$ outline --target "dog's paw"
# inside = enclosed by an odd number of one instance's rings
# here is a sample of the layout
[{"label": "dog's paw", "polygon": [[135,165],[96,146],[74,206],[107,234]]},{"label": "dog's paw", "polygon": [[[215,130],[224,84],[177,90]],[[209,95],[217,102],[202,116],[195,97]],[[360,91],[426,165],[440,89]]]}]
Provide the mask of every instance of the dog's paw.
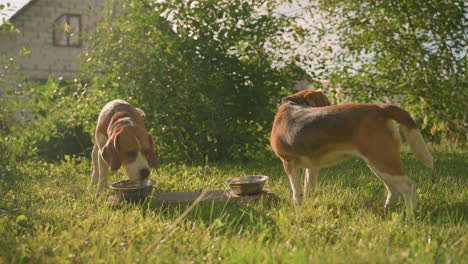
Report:
[{"label": "dog's paw", "polygon": [[303,195],[301,194],[299,195],[293,195],[293,198],[294,204],[298,205],[302,205],[303,203]]},{"label": "dog's paw", "polygon": [[89,184],[87,187],[87,191],[90,192],[97,190],[96,189],[96,185],[93,184]]},{"label": "dog's paw", "polygon": [[99,198],[104,197],[104,191],[100,190],[102,191],[98,191],[98,189],[95,194],[94,194],[96,198]]}]

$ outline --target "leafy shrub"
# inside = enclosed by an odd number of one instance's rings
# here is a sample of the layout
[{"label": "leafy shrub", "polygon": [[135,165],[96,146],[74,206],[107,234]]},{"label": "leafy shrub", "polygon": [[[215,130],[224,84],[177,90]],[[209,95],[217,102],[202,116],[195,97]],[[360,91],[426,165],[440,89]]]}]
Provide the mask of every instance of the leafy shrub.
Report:
[{"label": "leafy shrub", "polygon": [[274,68],[267,46],[275,45],[270,40],[288,29],[291,19],[273,13],[274,6],[264,6],[261,13],[253,1],[174,1],[162,2],[136,1],[120,1],[118,6],[113,6],[113,10],[121,10],[107,16],[102,24],[90,38],[90,51],[85,58],[84,72],[93,79],[91,84],[110,97],[118,97],[128,100],[146,111],[146,121],[153,134],[162,159],[177,160],[200,160],[208,156],[210,160],[248,158],[258,155],[268,143],[268,136],[279,99],[286,88],[291,86],[290,81],[302,76],[302,71],[295,67]]},{"label": "leafy shrub", "polygon": [[[15,64],[15,57],[8,57],[4,54],[0,54],[0,117],[0,176],[8,176],[17,173],[18,161],[43,157],[54,159],[69,154],[88,153],[91,145],[89,131],[91,131],[90,122],[92,116],[97,115],[95,109],[97,97],[88,97],[86,93],[93,91],[76,82],[68,83],[50,79],[45,83],[29,81],[26,76],[20,74]],[[0,30],[3,34],[15,34],[21,32],[8,21],[3,21]],[[24,48],[15,56],[21,56],[31,52]],[[0,12],[11,7],[8,2],[6,5],[0,5]]]},{"label": "leafy shrub", "polygon": [[87,95],[92,91],[78,83],[62,83],[51,78],[46,83],[40,83],[27,80],[25,76],[20,76],[14,66],[13,60],[2,56],[2,61],[5,66],[0,73],[0,152],[3,156],[0,160],[0,167],[10,166],[19,160],[43,157],[50,159],[60,158],[65,155],[84,154],[88,155],[91,144],[91,132],[94,127],[100,105],[96,103],[99,97]]}]

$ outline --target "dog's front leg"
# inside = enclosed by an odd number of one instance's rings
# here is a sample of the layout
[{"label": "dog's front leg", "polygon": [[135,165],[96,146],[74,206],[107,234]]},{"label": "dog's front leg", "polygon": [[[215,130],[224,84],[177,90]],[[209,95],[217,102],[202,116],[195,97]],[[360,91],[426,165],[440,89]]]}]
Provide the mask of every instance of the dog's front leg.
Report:
[{"label": "dog's front leg", "polygon": [[103,158],[102,155],[101,151],[99,151],[98,156],[99,175],[99,179],[97,189],[97,194],[101,193],[107,187],[107,183],[108,167]]},{"label": "dog's front leg", "polygon": [[292,163],[285,160],[283,160],[283,163],[284,169],[289,178],[293,195],[293,199],[297,204],[301,204],[303,200],[303,193],[300,182],[300,172],[299,168],[296,168]]},{"label": "dog's front leg", "polygon": [[92,158],[93,172],[92,170],[90,185],[89,183],[88,190],[89,190],[98,183],[99,175],[99,166],[98,162],[99,156],[99,149],[97,145],[95,144],[94,144],[92,152]]},{"label": "dog's front leg", "polygon": [[315,168],[307,168],[305,169],[304,180],[304,196],[306,196],[312,192],[317,188],[318,183],[318,179],[319,169]]}]

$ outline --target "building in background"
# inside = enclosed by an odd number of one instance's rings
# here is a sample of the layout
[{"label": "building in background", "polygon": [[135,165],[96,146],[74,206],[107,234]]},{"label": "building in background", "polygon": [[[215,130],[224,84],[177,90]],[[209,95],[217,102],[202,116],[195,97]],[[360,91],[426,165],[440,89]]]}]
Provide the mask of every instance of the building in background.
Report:
[{"label": "building in background", "polygon": [[[3,19],[9,20],[14,27],[19,30],[19,33],[9,32],[0,32],[0,56],[5,56],[14,60],[14,66],[20,67],[20,73],[27,75],[29,79],[42,81],[52,76],[56,78],[71,79],[75,78],[79,71],[79,56],[86,50],[86,43],[82,37],[94,30],[98,22],[103,0],[2,0],[0,3],[6,7],[1,11]],[[8,8],[5,3],[11,3]]]}]

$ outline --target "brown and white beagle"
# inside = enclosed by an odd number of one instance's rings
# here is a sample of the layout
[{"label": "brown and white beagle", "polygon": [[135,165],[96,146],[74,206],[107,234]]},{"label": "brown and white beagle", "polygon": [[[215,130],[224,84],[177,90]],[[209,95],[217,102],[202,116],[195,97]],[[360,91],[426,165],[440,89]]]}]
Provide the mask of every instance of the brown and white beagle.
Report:
[{"label": "brown and white beagle", "polygon": [[[416,191],[416,184],[407,177],[402,169],[400,157],[400,138],[399,133],[392,120],[396,121],[402,126],[411,150],[422,164],[429,168],[433,168],[433,160],[415,123],[409,113],[395,105],[385,104],[379,105],[358,103],[354,104],[330,105],[328,98],[319,90],[304,90],[284,98],[278,112],[275,117],[271,134],[271,146],[276,155],[281,159],[285,171],[289,178],[293,194],[293,198],[296,202],[301,203],[304,195],[316,188],[320,168],[329,167],[338,163],[350,155],[362,158],[373,172],[384,184],[388,192],[385,207],[396,201],[401,194],[405,199],[408,209],[416,209],[417,204]],[[300,185],[300,168],[305,168],[304,189]]]},{"label": "brown and white beagle", "polygon": [[90,186],[97,185],[97,192],[100,192],[107,187],[107,178],[108,170],[117,171],[122,165],[126,170],[127,174],[130,180],[138,181],[148,178],[150,173],[150,168],[160,168],[159,162],[154,153],[154,148],[152,136],[146,131],[143,119],[145,114],[142,110],[133,106],[127,102],[122,100],[113,100],[104,106],[98,118],[95,134],[95,142],[92,153],[93,169]]}]

